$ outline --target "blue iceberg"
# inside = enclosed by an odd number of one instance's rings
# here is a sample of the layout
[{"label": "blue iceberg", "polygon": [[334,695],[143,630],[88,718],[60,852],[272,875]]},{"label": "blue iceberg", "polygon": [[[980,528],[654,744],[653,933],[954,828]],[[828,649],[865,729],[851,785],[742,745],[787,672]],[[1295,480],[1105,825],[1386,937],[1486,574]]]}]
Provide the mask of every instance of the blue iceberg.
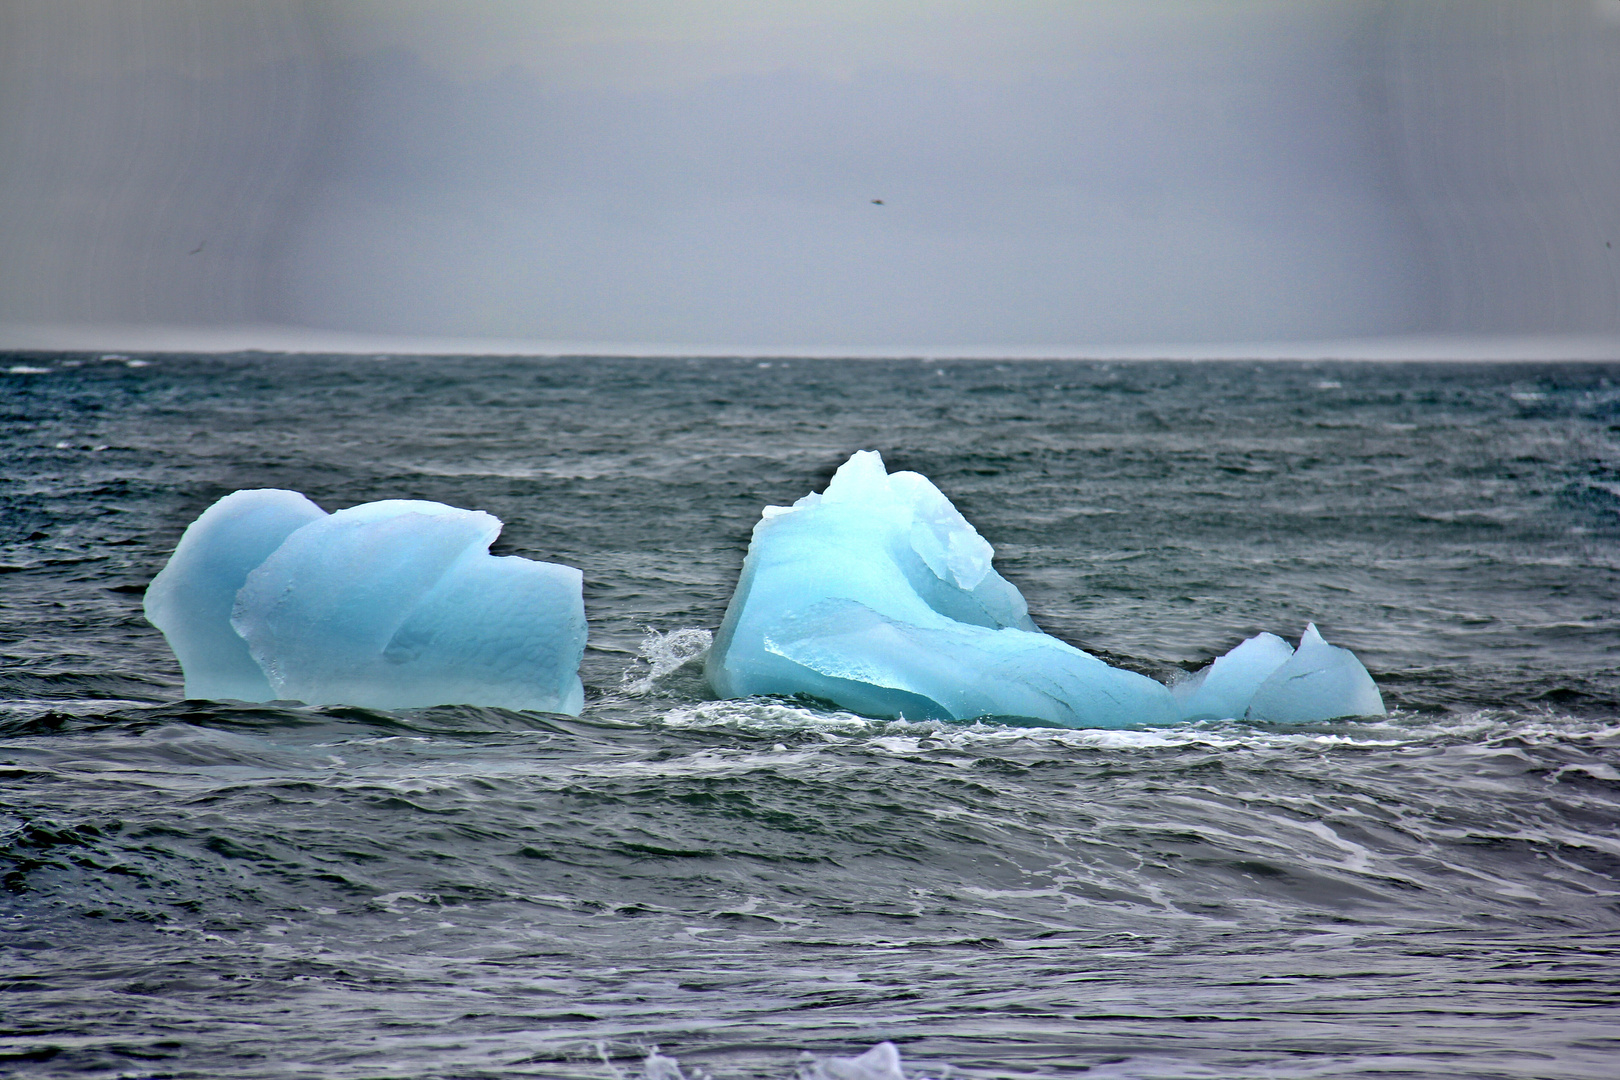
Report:
[{"label": "blue iceberg", "polygon": [[250,573],[299,528],[327,514],[298,492],[273,489],[239,490],[216,501],[186,529],[174,553],[146,590],[144,608],[146,619],[163,632],[183,669],[187,697],[263,701],[276,696],[244,640],[234,632],[230,620],[237,595]]},{"label": "blue iceberg", "polygon": [[1177,702],[1163,684],[1113,666],[1037,630],[1019,591],[991,568],[993,550],[932,483],[916,472],[887,473],[879,453],[862,450],[840,467],[824,493],[806,495],[789,508],[767,507],[756,526],[740,579],[706,664],[711,689],[720,697],[804,694],[873,717],[951,720],[997,717],[1027,718],[1070,727],[1126,727],[1177,722]]},{"label": "blue iceberg", "polygon": [[993,550],[932,483],[916,472],[887,473],[878,453],[863,450],[841,466],[823,493],[806,495],[790,507],[766,507],[754,532],[738,585],[708,656],[706,672],[713,693],[726,699],[759,695],[807,695],[874,718],[957,720],[997,717],[1029,719],[1070,727],[1124,728],[1203,720],[1240,719],[1290,723],[1386,714],[1375,683],[1351,652],[1327,644],[1311,624],[1297,649],[1268,632],[1252,637],[1172,689],[1139,674],[1119,669],[1040,631],[1030,619],[1024,599],[991,565]]},{"label": "blue iceberg", "polygon": [[1181,719],[1190,720],[1243,719],[1256,692],[1272,674],[1293,656],[1294,648],[1275,634],[1263,633],[1248,639],[1198,672],[1171,687],[1178,703]]},{"label": "blue iceberg", "polygon": [[1171,689],[1185,721],[1266,721],[1275,724],[1309,724],[1316,721],[1338,721],[1352,717],[1385,716],[1382,694],[1355,654],[1327,643],[1312,622],[1299,640],[1298,650],[1273,633],[1259,633]]},{"label": "blue iceberg", "polygon": [[186,675],[187,695],[395,708],[464,704],[579,714],[584,703],[578,671],[586,637],[581,573],[570,567],[487,553],[502,524],[493,515],[422,501],[398,500],[370,503],[327,515],[295,492],[261,491],[228,495],[194,522],[148,593],[147,616],[169,639]]},{"label": "blue iceberg", "polygon": [[1331,645],[1323,639],[1314,624],[1309,624],[1299,646],[1287,661],[1275,669],[1256,690],[1245,714],[1247,719],[1280,723],[1301,723],[1359,717],[1381,717],[1387,713],[1377,686],[1366,669],[1350,650]]},{"label": "blue iceberg", "polygon": [[1327,644],[1313,623],[1307,626],[1297,650],[1275,635],[1264,633],[1248,639],[1189,678],[1172,687],[1183,720],[1240,719],[1278,723],[1304,723],[1338,719],[1387,715],[1381,695],[1369,673],[1351,651]]},{"label": "blue iceberg", "polygon": [[[1380,693],[1362,663],[1308,626],[1297,650],[1272,634],[1256,635],[1171,689],[1140,674],[1116,668],[1037,629],[1018,590],[992,569],[993,549],[929,480],[914,472],[887,473],[879,454],[864,450],[840,467],[825,491],[764,511],[704,671],[716,696],[808,695],[869,716],[919,720],[1024,719],[1071,727],[1121,728],[1223,719],[1294,723],[1386,714]],[[488,553],[502,523],[490,514],[423,501],[389,499],[328,514],[296,492],[269,489],[233,492],[198,516],[146,593],[146,617],[166,635],[185,673],[187,696],[404,708],[458,703],[578,714],[584,705],[579,670],[587,631],[578,569]]]}]

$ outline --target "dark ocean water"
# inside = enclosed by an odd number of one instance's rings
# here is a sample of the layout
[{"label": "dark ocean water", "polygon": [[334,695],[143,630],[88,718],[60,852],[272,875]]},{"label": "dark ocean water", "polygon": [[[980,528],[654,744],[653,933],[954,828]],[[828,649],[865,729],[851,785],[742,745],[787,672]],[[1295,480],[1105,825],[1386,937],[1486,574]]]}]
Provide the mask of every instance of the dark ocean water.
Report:
[{"label": "dark ocean water", "polygon": [[[0,397],[0,1071],[27,1077],[557,1077],[716,1080],[836,1075],[836,1059],[892,1040],[913,1077],[1613,1077],[1620,1074],[1620,365],[1152,364],[144,356],[138,360],[11,354]],[[1265,628],[1294,638],[1309,619],[1365,660],[1394,711],[1386,722],[1275,729],[1227,722],[1137,733],[873,722],[795,701],[710,702],[675,632],[717,627],[760,508],[819,489],[847,454],[868,447],[929,476],[984,534],[1044,629],[1121,664],[1169,678]],[[193,516],[231,489],[297,488],[329,510],[380,498],[425,498],[493,512],[507,523],[497,550],[581,566],[592,627],[581,719],[455,707],[403,712],[183,701],[174,658],[141,616],[141,593]]]}]

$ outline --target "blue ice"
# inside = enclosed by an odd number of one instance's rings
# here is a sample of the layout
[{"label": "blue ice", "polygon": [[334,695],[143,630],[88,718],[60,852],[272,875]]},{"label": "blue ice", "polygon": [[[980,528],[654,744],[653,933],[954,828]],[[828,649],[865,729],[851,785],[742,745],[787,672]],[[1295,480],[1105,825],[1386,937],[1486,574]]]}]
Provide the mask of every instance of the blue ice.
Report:
[{"label": "blue ice", "polygon": [[168,636],[185,671],[188,695],[394,708],[460,704],[579,713],[584,703],[578,668],[586,639],[581,573],[570,567],[487,553],[502,524],[493,515],[423,501],[395,500],[365,504],[327,515],[294,492],[259,491],[227,496],[195,521],[148,594],[148,616]]},{"label": "blue ice", "polygon": [[1184,720],[1243,719],[1281,723],[1302,723],[1347,718],[1387,715],[1384,703],[1371,675],[1351,651],[1326,643],[1314,623],[1307,626],[1297,650],[1275,635],[1265,633],[1252,637],[1172,689]]},{"label": "blue ice", "polygon": [[1177,722],[1176,701],[1164,686],[1147,677],[1116,668],[1037,629],[1019,591],[991,568],[992,548],[928,479],[914,472],[887,473],[879,453],[862,450],[841,466],[823,493],[806,495],[789,508],[768,507],[756,526],[740,580],[706,664],[712,690],[721,697],[805,694],[874,717],[957,720],[999,716],[1035,719],[1070,727],[1122,727]]},{"label": "blue ice", "polygon": [[1328,645],[1311,625],[1297,651],[1276,635],[1258,634],[1171,690],[1150,678],[1117,668],[1042,632],[1030,620],[1022,594],[992,569],[993,549],[928,479],[914,472],[887,473],[879,453],[862,450],[841,466],[823,493],[806,495],[789,507],[767,507],[754,530],[741,577],[706,663],[711,690],[719,696],[807,695],[871,717],[954,720],[994,717],[1033,719],[1070,727],[1120,728],[1226,718],[1292,722],[1384,714],[1383,703],[1367,671],[1349,651]]},{"label": "blue ice", "polygon": [[274,489],[239,490],[215,502],[187,528],[169,561],[147,588],[144,601],[145,618],[163,632],[183,669],[187,697],[263,701],[276,696],[244,641],[233,630],[230,620],[235,600],[249,573],[264,561],[293,532],[326,513],[300,493]]},{"label": "blue ice", "polygon": [[1182,720],[1243,719],[1256,690],[1280,667],[1292,657],[1294,650],[1285,640],[1271,633],[1263,633],[1248,639],[1187,679],[1172,686]]},{"label": "blue ice", "polygon": [[1322,638],[1315,625],[1307,625],[1298,647],[1287,661],[1275,669],[1256,690],[1245,714],[1250,720],[1286,723],[1302,723],[1356,717],[1385,716],[1386,711],[1381,695],[1367,670],[1350,650],[1331,645]]}]

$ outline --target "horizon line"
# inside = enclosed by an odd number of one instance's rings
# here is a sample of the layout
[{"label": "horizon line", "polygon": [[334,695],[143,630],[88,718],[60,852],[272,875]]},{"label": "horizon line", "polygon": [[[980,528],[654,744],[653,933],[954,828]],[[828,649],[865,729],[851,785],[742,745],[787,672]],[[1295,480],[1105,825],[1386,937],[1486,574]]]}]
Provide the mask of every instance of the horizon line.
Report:
[{"label": "horizon line", "polygon": [[0,324],[0,352],[116,352],[229,354],[236,353],[393,356],[518,356],[540,358],[872,359],[933,361],[1004,360],[1149,361],[1153,360],[1440,361],[1510,361],[1533,362],[1620,361],[1620,334],[1416,334],[1241,342],[1098,343],[1082,345],[746,345],[587,341],[467,336],[379,334],[275,324],[196,326],[109,324]]}]

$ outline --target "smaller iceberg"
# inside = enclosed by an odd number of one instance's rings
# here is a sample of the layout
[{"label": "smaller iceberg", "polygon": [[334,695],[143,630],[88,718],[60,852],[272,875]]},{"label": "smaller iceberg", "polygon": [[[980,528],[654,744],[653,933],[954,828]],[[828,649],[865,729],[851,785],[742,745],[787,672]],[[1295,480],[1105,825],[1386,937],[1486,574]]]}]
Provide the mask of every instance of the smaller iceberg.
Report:
[{"label": "smaller iceberg", "polygon": [[1309,624],[1292,656],[1270,674],[1255,692],[1246,712],[1247,719],[1279,723],[1303,723],[1357,717],[1381,717],[1387,714],[1380,692],[1367,670],[1350,650],[1331,645],[1322,638],[1314,624]]},{"label": "smaller iceberg", "polygon": [[992,569],[992,548],[928,479],[914,472],[887,473],[879,453],[862,450],[841,466],[823,493],[806,495],[789,508],[767,507],[756,526],[739,582],[708,657],[706,674],[718,697],[804,694],[872,717],[963,720],[1017,716],[1069,727],[1126,727],[1177,722],[1176,701],[1164,686],[1144,676],[1116,668],[1037,629],[1018,590]]},{"label": "smaller iceberg", "polygon": [[856,1057],[831,1056],[814,1061],[809,1068],[800,1071],[801,1080],[907,1080],[899,1050],[892,1042],[884,1041]]},{"label": "smaller iceberg", "polygon": [[1372,676],[1350,650],[1329,645],[1321,636],[1314,623],[1307,626],[1297,650],[1273,634],[1263,633],[1247,640],[1190,677],[1172,687],[1183,720],[1244,719],[1276,723],[1305,723],[1345,718],[1383,716],[1388,714]]},{"label": "smaller iceberg", "polygon": [[395,500],[365,504],[329,515],[295,492],[264,490],[233,493],[214,505],[189,527],[171,560],[147,592],[147,615],[169,640],[185,672],[187,696],[263,700],[275,698],[379,708],[464,704],[579,714],[584,702],[578,670],[587,636],[580,570],[487,552],[502,525],[493,515],[423,501]]},{"label": "smaller iceberg", "polygon": [[1190,721],[1244,718],[1256,691],[1273,673],[1293,656],[1295,650],[1279,636],[1269,633],[1262,633],[1245,641],[1188,678],[1170,687],[1179,705],[1181,719]]}]

